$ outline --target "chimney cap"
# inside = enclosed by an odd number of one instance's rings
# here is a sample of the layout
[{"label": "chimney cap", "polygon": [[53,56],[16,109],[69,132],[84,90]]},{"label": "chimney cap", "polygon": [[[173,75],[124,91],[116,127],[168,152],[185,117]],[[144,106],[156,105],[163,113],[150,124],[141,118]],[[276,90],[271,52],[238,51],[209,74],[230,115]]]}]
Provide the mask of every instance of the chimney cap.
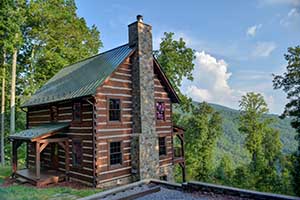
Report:
[{"label": "chimney cap", "polygon": [[136,17],[138,22],[143,22],[143,16],[141,15],[137,15],[137,17]]}]

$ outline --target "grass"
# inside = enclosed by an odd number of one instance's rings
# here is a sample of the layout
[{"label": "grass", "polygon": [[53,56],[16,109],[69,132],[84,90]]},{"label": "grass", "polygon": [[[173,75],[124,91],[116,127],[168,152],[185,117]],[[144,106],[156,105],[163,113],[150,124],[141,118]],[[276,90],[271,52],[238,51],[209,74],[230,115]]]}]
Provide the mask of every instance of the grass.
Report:
[{"label": "grass", "polygon": [[38,188],[29,186],[19,185],[13,185],[6,187],[1,186],[3,183],[5,178],[9,177],[11,171],[9,167],[0,167],[0,199],[3,200],[66,200],[75,199],[91,195],[99,192],[102,190],[96,189],[75,189],[67,187],[58,187]]}]

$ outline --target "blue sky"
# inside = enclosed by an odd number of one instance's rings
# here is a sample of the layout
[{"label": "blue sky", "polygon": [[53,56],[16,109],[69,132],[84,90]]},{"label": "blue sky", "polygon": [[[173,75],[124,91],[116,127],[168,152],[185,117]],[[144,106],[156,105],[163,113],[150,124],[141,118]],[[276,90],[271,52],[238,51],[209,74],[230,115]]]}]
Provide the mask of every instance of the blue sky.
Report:
[{"label": "blue sky", "polygon": [[204,1],[192,0],[188,1],[154,0],[149,1],[135,0],[128,1],[116,0],[105,1],[89,0],[76,0],[78,15],[84,17],[89,25],[95,24],[101,32],[101,39],[104,45],[100,52],[113,48],[119,45],[127,43],[128,37],[127,25],[135,21],[137,14],[143,14],[145,22],[153,26],[153,41],[154,49],[158,49],[160,40],[164,32],[175,32],[176,38],[183,37],[186,41],[188,46],[196,50],[195,69],[193,73],[195,81],[191,82],[184,80],[181,90],[196,100],[216,103],[231,107],[238,108],[238,102],[241,96],[247,92],[253,91],[262,93],[266,100],[272,113],[281,113],[286,102],[284,92],[272,90],[272,74],[283,73],[286,65],[283,55],[290,46],[300,45],[300,0],[250,0],[220,1],[216,0]]}]

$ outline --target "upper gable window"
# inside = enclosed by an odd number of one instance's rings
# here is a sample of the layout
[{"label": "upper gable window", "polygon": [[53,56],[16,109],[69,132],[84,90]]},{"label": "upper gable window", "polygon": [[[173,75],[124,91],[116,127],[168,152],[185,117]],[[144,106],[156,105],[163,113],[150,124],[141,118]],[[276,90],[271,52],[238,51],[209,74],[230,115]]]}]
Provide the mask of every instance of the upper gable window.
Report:
[{"label": "upper gable window", "polygon": [[156,119],[159,120],[165,120],[165,103],[163,102],[156,102]]},{"label": "upper gable window", "polygon": [[57,122],[58,118],[58,111],[57,106],[51,106],[50,109],[51,122]]},{"label": "upper gable window", "polygon": [[108,112],[109,116],[109,121],[121,121],[121,103],[120,99],[111,99],[113,98],[109,99],[109,114]]},{"label": "upper gable window", "polygon": [[79,102],[75,102],[73,105],[73,121],[77,122],[81,122],[82,115],[81,114],[81,103]]}]

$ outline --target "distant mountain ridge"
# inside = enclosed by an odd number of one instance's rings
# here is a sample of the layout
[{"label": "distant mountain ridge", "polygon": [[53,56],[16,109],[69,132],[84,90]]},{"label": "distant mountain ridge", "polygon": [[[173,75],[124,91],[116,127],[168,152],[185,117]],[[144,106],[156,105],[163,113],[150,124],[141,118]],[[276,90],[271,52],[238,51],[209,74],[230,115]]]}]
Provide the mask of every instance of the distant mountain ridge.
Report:
[{"label": "distant mountain ridge", "polygon": [[[216,150],[216,159],[219,160],[224,154],[228,154],[232,159],[233,162],[237,164],[246,162],[250,160],[249,154],[243,146],[245,135],[239,132],[238,128],[239,126],[239,121],[240,111],[217,104],[209,103],[209,105],[213,107],[216,111],[220,113],[223,119],[223,134],[218,141]],[[288,154],[295,151],[297,147],[297,143],[295,139],[296,131],[292,128],[290,124],[291,120],[287,118],[285,119],[279,119],[278,115],[272,114],[268,114],[267,117],[274,118],[277,122],[272,126],[280,131],[280,137],[283,144],[283,153]]]}]

